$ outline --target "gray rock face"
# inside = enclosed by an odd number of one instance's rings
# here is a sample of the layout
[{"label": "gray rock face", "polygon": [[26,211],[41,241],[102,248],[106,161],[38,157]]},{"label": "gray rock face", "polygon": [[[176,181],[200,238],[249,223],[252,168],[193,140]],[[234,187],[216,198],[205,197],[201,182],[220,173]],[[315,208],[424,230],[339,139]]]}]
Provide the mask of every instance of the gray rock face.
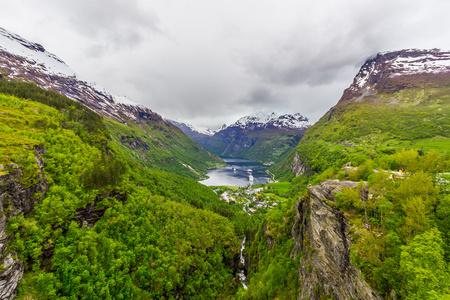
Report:
[{"label": "gray rock face", "polygon": [[295,173],[295,176],[298,176],[302,174],[308,174],[310,170],[309,169],[306,164],[302,161],[297,151],[295,154],[291,165],[290,170]]},{"label": "gray rock face", "polygon": [[296,243],[294,247],[294,256],[301,255],[301,266],[298,271],[301,288],[299,299],[323,299],[323,296],[335,299],[382,299],[367,284],[361,277],[359,270],[350,263],[350,239],[348,235],[348,220],[341,212],[327,204],[325,199],[335,201],[333,194],[340,191],[345,187],[356,187],[358,183],[354,182],[341,182],[337,180],[324,181],[320,186],[312,186],[308,188],[309,197],[304,197],[297,203],[296,208],[297,213],[292,230],[292,234]]},{"label": "gray rock face", "polygon": [[14,299],[16,294],[16,290],[20,281],[22,278],[24,271],[24,265],[21,261],[17,259],[13,259],[10,252],[5,259],[3,263],[4,267],[4,271],[0,273],[0,299]]},{"label": "gray rock face", "polygon": [[35,158],[37,163],[41,170],[31,185],[22,182],[23,176],[22,170],[16,165],[12,164],[2,169],[7,170],[8,174],[0,176],[0,263],[3,264],[3,271],[0,272],[0,300],[9,299],[14,299],[16,292],[24,271],[24,263],[15,257],[14,253],[8,253],[5,251],[14,238],[14,233],[8,235],[6,232],[9,218],[15,216],[22,214],[27,215],[32,211],[37,202],[41,200],[48,187],[47,179],[42,172],[44,162],[41,155],[45,154],[45,149],[40,146],[35,146],[36,153]]}]

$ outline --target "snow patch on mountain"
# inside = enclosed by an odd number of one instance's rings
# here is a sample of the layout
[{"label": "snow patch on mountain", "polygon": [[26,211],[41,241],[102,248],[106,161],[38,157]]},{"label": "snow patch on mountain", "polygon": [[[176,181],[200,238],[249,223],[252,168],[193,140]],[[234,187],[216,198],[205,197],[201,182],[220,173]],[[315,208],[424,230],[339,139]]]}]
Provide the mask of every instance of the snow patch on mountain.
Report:
[{"label": "snow patch on mountain", "polygon": [[196,127],[190,124],[186,124],[191,130],[199,133],[202,134],[209,136],[213,136],[217,131],[218,130],[210,130],[209,128],[203,127]]},{"label": "snow patch on mountain", "polygon": [[25,59],[24,63],[39,69],[49,74],[53,74],[68,77],[74,77],[76,76],[75,72],[66,65],[63,61],[53,54],[46,51],[42,45],[36,43],[32,43],[15,34],[11,33],[0,27],[0,50],[8,52],[22,57]]},{"label": "snow patch on mountain", "polygon": [[390,62],[391,68],[396,71],[392,75],[394,76],[416,74],[435,74],[445,72],[450,72],[450,52],[442,52],[438,51],[430,52],[421,52],[418,56],[412,55],[413,56],[408,55],[415,50],[408,50],[403,53],[394,59]]},{"label": "snow patch on mountain", "polygon": [[275,113],[267,114],[263,112],[258,112],[251,115],[245,116],[241,118],[233,124],[232,124],[227,127],[233,127],[246,128],[251,127],[262,128],[273,127],[295,129],[301,129],[309,127],[310,125],[308,118],[305,117],[299,113],[293,114],[279,114]]},{"label": "snow patch on mountain", "polygon": [[123,114],[136,122],[140,117],[149,118],[149,115],[156,115],[147,108],[123,96],[118,96],[111,93],[104,88],[95,83],[83,81],[78,79],[76,73],[70,68],[59,58],[55,55],[46,51],[42,45],[30,42],[19,36],[0,27],[0,68],[7,71],[6,75],[10,78],[17,78],[26,81],[31,81],[45,89],[56,91],[76,101],[79,101],[98,113],[115,119],[124,123]]},{"label": "snow patch on mountain", "polygon": [[405,50],[382,52],[366,60],[355,77],[352,84],[344,92],[339,102],[344,103],[350,101],[362,101],[369,97],[373,97],[380,91],[394,92],[406,87],[403,83],[407,82],[409,89],[413,86],[423,88],[423,84],[441,84],[448,81],[450,77],[450,51],[445,51],[438,49],[405,49]]},{"label": "snow patch on mountain", "polygon": [[369,83],[371,78],[386,76],[391,78],[401,76],[405,76],[419,74],[437,74],[450,72],[450,52],[437,49],[425,50],[427,49],[405,49],[407,50],[384,52],[380,53],[374,57],[367,60],[366,62],[361,68],[350,88],[353,91],[357,91],[365,87]]},{"label": "snow patch on mountain", "polygon": [[203,127],[198,127],[191,124],[185,123],[184,123],[191,131],[199,133],[205,135],[209,136],[213,136],[217,131],[218,130],[210,130],[209,128]]}]

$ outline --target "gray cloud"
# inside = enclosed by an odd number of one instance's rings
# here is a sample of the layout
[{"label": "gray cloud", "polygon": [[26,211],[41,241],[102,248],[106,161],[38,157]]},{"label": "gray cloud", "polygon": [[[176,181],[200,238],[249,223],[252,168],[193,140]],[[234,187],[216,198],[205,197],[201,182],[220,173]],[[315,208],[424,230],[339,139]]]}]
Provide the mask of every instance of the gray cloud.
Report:
[{"label": "gray cloud", "polygon": [[123,49],[129,49],[137,46],[144,42],[150,34],[162,34],[162,30],[159,26],[159,19],[151,10],[147,10],[140,6],[139,1],[133,0],[98,0],[94,1],[88,0],[67,1],[51,0],[45,1],[54,13],[64,17],[68,27],[72,30],[77,32],[88,40],[89,44],[85,47],[87,55],[98,58],[108,51],[115,51]]},{"label": "gray cloud", "polygon": [[194,0],[188,2],[179,0],[129,0],[65,0],[18,0],[4,2],[0,11],[1,26],[33,41],[43,44],[45,48],[63,59],[83,78],[94,81],[119,95],[125,95],[137,102],[145,105],[164,116],[215,129],[224,123],[229,124],[242,116],[256,111],[301,113],[316,121],[339,100],[344,89],[350,85],[360,66],[368,57],[382,51],[409,48],[439,48],[450,49],[450,20],[447,15],[450,10],[450,0],[377,0],[308,1],[286,0],[279,1],[241,0],[216,1]]}]

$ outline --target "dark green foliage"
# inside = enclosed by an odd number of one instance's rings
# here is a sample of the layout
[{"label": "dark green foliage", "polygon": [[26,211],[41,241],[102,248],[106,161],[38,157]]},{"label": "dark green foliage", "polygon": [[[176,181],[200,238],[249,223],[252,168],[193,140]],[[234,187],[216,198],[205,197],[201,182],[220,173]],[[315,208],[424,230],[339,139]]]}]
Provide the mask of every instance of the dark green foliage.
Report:
[{"label": "dark green foliage", "polygon": [[92,299],[104,297],[106,291],[116,297],[139,299],[157,299],[170,298],[179,295],[189,298],[214,298],[228,293],[234,289],[231,284],[232,274],[223,262],[231,258],[230,247],[235,247],[232,228],[226,220],[212,213],[187,207],[161,198],[149,196],[144,188],[131,193],[124,206],[119,203],[107,210],[104,216],[92,230],[81,229],[74,222],[69,228],[65,239],[56,247],[53,262],[53,268],[58,278],[63,284],[60,290],[60,294]]},{"label": "dark green foliage", "polygon": [[249,255],[253,258],[250,272],[248,288],[246,291],[242,290],[238,292],[237,298],[242,299],[296,299],[299,286],[298,283],[298,269],[300,256],[294,259],[291,254],[292,247],[295,243],[291,236],[291,230],[293,223],[294,211],[293,202],[289,201],[281,206],[270,210],[267,214],[266,222],[261,225],[253,242],[249,248]]},{"label": "dark green foliage", "polygon": [[[99,132],[84,124],[91,118],[70,119],[56,110],[40,103],[0,94],[2,109],[0,151],[2,165],[17,163],[24,173],[24,184],[32,185],[39,170],[36,164],[34,146],[39,145],[47,152],[41,156],[45,162],[43,170],[50,187],[30,216],[21,215],[8,219],[8,233],[14,234],[14,239],[7,250],[15,253],[25,264],[26,271],[24,280],[20,286],[19,299],[30,297],[42,299],[64,298],[69,299],[165,299],[178,297],[204,299],[227,297],[234,294],[236,286],[229,263],[239,250],[234,228],[231,221],[215,213],[219,213],[235,220],[241,235],[245,232],[246,217],[243,213],[235,214],[240,208],[226,207],[212,190],[191,179],[157,170],[145,168],[134,163],[113,140],[106,143],[105,136],[110,136],[106,127]],[[66,106],[73,110],[75,115],[83,115],[70,100],[65,99]],[[31,99],[39,97],[30,92],[26,96]],[[84,208],[92,206],[92,212]]]},{"label": "dark green foliage", "polygon": [[94,159],[92,167],[86,171],[83,175],[84,179],[84,185],[87,189],[98,188],[104,188],[108,186],[115,186],[119,184],[121,177],[126,171],[126,167],[124,163],[120,160],[116,158],[112,157],[108,157],[106,154],[102,154],[101,156]]},{"label": "dark green foliage", "polygon": [[410,299],[444,299],[450,295],[450,274],[448,264],[444,259],[444,244],[440,233],[437,229],[433,229],[416,236],[413,241],[401,247],[400,272],[404,276],[405,285],[403,289],[403,297]]}]

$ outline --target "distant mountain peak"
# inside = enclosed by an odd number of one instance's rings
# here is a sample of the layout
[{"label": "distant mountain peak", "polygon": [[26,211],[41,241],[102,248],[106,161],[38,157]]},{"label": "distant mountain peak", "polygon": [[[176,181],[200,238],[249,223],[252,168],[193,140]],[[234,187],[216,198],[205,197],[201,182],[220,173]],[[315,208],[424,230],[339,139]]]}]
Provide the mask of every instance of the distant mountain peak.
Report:
[{"label": "distant mountain peak", "polygon": [[271,127],[280,128],[297,129],[306,128],[310,126],[308,118],[303,116],[299,113],[293,114],[278,114],[273,112],[269,114],[262,112],[257,112],[257,113],[245,116],[241,118],[233,124],[232,124],[227,127],[252,128],[266,128]]},{"label": "distant mountain peak", "polygon": [[353,100],[358,101],[374,92],[374,88],[379,91],[384,90],[394,91],[402,88],[406,79],[409,87],[417,83],[427,83],[439,81],[450,78],[450,51],[445,51],[438,49],[405,49],[405,50],[382,52],[373,57],[368,59],[363,65],[355,77],[353,82],[349,88],[345,90],[340,102],[344,102]]}]

